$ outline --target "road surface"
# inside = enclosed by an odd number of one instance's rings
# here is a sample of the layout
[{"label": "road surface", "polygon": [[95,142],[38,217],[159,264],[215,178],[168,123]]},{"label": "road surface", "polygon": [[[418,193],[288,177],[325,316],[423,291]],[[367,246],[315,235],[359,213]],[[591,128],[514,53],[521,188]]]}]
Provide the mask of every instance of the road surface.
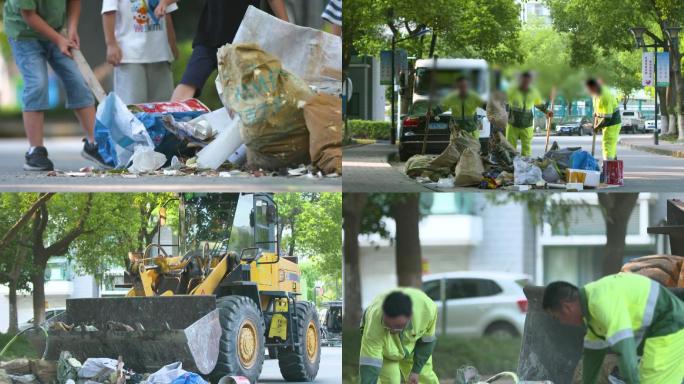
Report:
[{"label": "road surface", "polygon": [[[321,361],[318,374],[314,383],[325,384],[337,384],[341,382],[342,372],[342,348],[336,347],[322,347]],[[261,375],[259,379],[259,383],[286,383],[280,373],[277,360],[273,359],[268,359],[264,363]]]},{"label": "road surface", "polygon": [[[248,175],[227,178],[215,176],[167,176],[147,175],[134,178],[127,178],[117,175],[83,177],[47,176],[47,172],[27,172],[22,169],[27,144],[25,139],[1,139],[0,144],[0,190],[9,192],[26,191],[40,192],[44,191],[59,192],[138,192],[142,191],[167,192],[183,192],[187,191],[200,192],[340,192],[342,187],[341,177],[332,178],[294,177],[255,177]],[[46,138],[46,146],[56,169],[68,171],[75,171],[93,164],[80,156],[82,145],[80,138],[61,138]]]},{"label": "road surface", "polygon": [[[481,190],[474,188],[439,189],[434,186],[419,184],[404,175],[404,163],[391,161],[387,158],[397,158],[391,155],[396,152],[389,144],[374,144],[345,148],[343,164],[344,182],[343,188],[345,192],[392,192],[467,191],[476,192]],[[681,192],[684,188],[684,159],[654,154],[631,149],[626,146],[618,145],[618,158],[625,162],[625,187],[602,189],[598,191],[623,192]],[[581,146],[584,150],[591,151],[591,136],[576,137],[554,136],[551,141],[556,140],[562,148]],[[533,156],[540,156],[544,153],[545,138],[540,136],[533,139]],[[597,158],[601,160],[600,135],[597,139]],[[623,138],[650,137],[649,135],[623,135]]]}]

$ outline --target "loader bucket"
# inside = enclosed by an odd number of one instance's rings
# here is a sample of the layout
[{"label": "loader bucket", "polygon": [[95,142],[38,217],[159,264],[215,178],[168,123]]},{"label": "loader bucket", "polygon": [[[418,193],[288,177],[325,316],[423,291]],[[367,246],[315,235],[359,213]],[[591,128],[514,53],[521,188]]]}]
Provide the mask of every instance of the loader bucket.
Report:
[{"label": "loader bucket", "polygon": [[533,381],[549,380],[555,384],[572,384],[574,371],[582,355],[584,328],[580,327],[565,326],[555,320],[542,309],[542,303],[544,287],[536,286],[529,286],[524,288],[524,292],[528,300],[528,310],[525,321],[522,344],[517,372],[520,380]]},{"label": "loader bucket", "polygon": [[[63,319],[56,319],[70,325],[90,325],[96,328],[85,329],[57,330],[52,326],[48,331],[47,360],[58,360],[61,351],[69,351],[75,357],[81,361],[91,357],[123,358],[126,368],[139,372],[153,372],[168,364],[181,361],[184,369],[206,375],[212,372],[217,362],[220,336],[222,332],[214,296],[170,296],[166,297],[141,297],[78,299],[68,299]],[[121,330],[110,322],[122,323],[134,328],[133,331]]]},{"label": "loader bucket", "polygon": [[[585,331],[583,327],[564,326],[555,320],[542,309],[542,303],[544,287],[536,286],[528,286],[523,289],[528,301],[528,312],[526,316],[522,343],[517,373],[521,381],[538,381],[547,380],[557,384],[572,384],[574,372],[581,358]],[[684,301],[684,288],[669,288],[675,295]]]}]

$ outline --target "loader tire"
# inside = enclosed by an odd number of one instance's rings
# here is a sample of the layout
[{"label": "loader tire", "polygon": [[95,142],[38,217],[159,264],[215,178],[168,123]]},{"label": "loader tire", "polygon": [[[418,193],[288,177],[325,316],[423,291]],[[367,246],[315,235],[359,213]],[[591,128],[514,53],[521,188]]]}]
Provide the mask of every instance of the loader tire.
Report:
[{"label": "loader tire", "polygon": [[317,312],[315,306],[309,302],[296,302],[297,327],[295,330],[299,339],[299,344],[296,348],[288,347],[279,348],[277,355],[281,374],[285,380],[290,381],[309,382],[314,380],[319,369],[321,354],[321,349],[320,326]]},{"label": "loader tire", "polygon": [[265,326],[262,314],[254,301],[245,296],[226,296],[217,299],[217,307],[219,311],[219,318],[222,329],[222,334],[219,347],[219,355],[217,364],[211,375],[212,382],[216,382],[224,376],[229,375],[243,376],[249,379],[252,384],[256,383],[261,372],[265,356]]}]

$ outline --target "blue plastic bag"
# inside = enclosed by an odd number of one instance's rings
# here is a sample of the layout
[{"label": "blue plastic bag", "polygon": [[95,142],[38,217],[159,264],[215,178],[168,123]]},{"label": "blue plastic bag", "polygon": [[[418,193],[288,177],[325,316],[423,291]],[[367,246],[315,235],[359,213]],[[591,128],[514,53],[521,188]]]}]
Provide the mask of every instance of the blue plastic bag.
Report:
[{"label": "blue plastic bag", "polygon": [[570,168],[574,169],[583,170],[600,171],[599,165],[597,161],[589,152],[581,150],[573,152],[570,158]]},{"label": "blue plastic bag", "polygon": [[142,112],[135,113],[136,118],[142,122],[151,138],[155,146],[155,148],[159,146],[167,135],[171,134],[165,127],[161,117],[168,115],[172,115],[175,121],[186,122],[191,120],[205,113],[204,111],[188,111],[186,112],[154,113]]},{"label": "blue plastic bag", "polygon": [[171,383],[174,384],[209,384],[199,375],[195,373],[189,372],[187,372],[178,377]]}]

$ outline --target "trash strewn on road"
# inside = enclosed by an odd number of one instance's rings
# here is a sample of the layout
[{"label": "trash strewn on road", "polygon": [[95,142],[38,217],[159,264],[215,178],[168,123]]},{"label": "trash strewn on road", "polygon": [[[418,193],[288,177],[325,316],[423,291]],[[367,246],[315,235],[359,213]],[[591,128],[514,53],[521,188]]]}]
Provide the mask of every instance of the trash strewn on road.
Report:
[{"label": "trash strewn on road", "polygon": [[465,132],[455,131],[449,145],[440,155],[415,155],[406,162],[405,173],[410,177],[422,183],[445,189],[456,187],[477,187],[481,189],[504,189],[512,191],[527,191],[537,189],[564,189],[568,191],[580,191],[587,189],[607,188],[623,185],[623,166],[620,160],[603,161],[603,173],[597,159],[580,147],[560,149],[556,142],[541,158],[521,157],[500,132],[496,132],[489,138],[487,154],[482,154],[477,139]]}]

